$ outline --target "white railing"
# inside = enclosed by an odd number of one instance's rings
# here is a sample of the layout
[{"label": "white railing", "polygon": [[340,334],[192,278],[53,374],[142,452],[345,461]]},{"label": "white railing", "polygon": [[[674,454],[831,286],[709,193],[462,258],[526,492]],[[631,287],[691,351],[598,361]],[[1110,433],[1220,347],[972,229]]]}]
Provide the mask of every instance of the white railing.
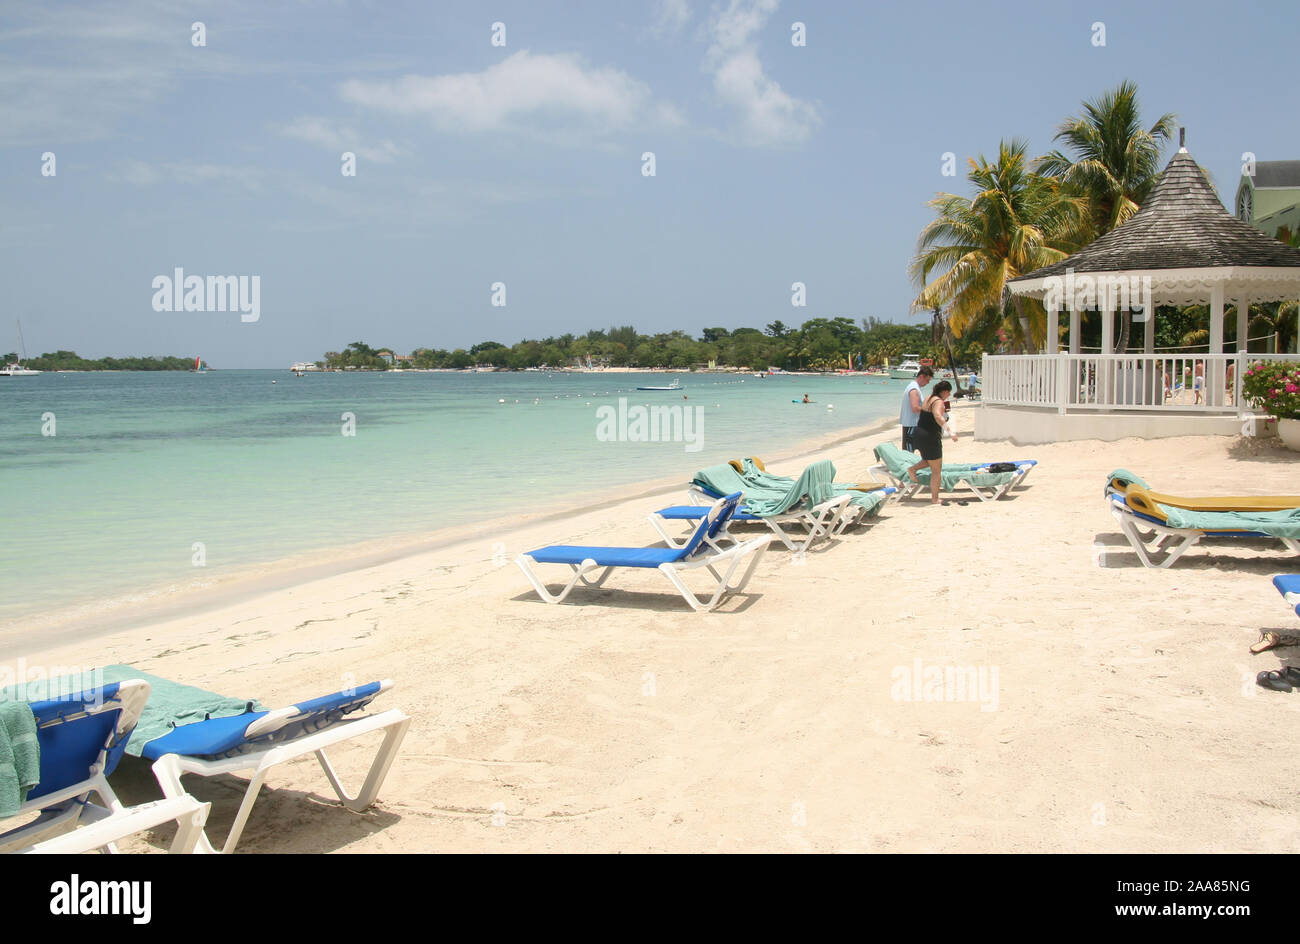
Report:
[{"label": "white railing", "polygon": [[984,355],[981,379],[981,399],[989,404],[1050,408],[1065,412],[1080,410],[1112,410],[1189,412],[1238,415],[1249,411],[1241,395],[1242,370],[1253,361],[1300,361],[1300,354],[1058,354],[1034,355]]}]

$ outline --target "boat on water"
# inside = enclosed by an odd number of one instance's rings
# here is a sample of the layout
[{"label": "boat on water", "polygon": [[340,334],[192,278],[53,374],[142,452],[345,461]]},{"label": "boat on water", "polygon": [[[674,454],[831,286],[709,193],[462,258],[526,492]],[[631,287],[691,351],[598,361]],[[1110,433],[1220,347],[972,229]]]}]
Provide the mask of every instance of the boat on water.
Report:
[{"label": "boat on water", "polygon": [[671,385],[645,386],[639,386],[635,389],[639,391],[675,391],[683,389],[679,379],[674,379]]},{"label": "boat on water", "polygon": [[889,376],[894,379],[914,379],[922,364],[918,354],[904,354],[900,364],[890,369]]},{"label": "boat on water", "polygon": [[10,377],[15,376],[30,376],[40,374],[40,370],[24,367],[21,362],[26,359],[20,321],[17,328],[19,346],[17,359],[0,369],[0,376]]}]

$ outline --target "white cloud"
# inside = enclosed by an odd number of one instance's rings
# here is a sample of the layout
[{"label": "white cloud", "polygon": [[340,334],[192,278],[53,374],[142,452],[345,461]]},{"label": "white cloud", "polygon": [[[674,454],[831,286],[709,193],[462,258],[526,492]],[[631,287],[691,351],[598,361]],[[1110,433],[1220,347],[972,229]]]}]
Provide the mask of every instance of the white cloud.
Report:
[{"label": "white cloud", "polygon": [[691,19],[692,13],[686,0],[658,0],[658,11],[653,29],[654,33],[659,36],[679,33]]},{"label": "white cloud", "polygon": [[625,128],[648,119],[662,123],[679,123],[680,118],[672,107],[653,102],[649,87],[618,69],[586,66],[577,56],[565,54],[533,54],[523,50],[480,72],[428,76],[410,75],[394,81],[347,80],[341,87],[342,98],[352,103],[398,114],[425,115],[443,130],[474,132],[580,125],[597,131]]},{"label": "white cloud", "polygon": [[283,135],[317,145],[335,152],[352,151],[365,160],[388,164],[406,152],[389,139],[376,140],[369,144],[359,143],[369,138],[358,134],[348,127],[338,125],[328,119],[302,116],[280,130]]},{"label": "white cloud", "polygon": [[152,186],[156,184],[170,182],[201,186],[215,185],[232,185],[248,191],[257,191],[261,188],[263,172],[256,168],[239,166],[189,162],[168,162],[152,164],[136,160],[124,160],[105,176],[110,180],[140,186]]},{"label": "white cloud", "polygon": [[822,121],[816,103],[801,100],[784,91],[779,84],[766,75],[757,51],[756,36],[778,6],[778,0],[730,0],[727,8],[715,14],[709,25],[713,41],[706,55],[704,68],[714,76],[714,89],[719,101],[738,112],[737,136],[743,143],[760,146],[792,146],[804,142]]}]

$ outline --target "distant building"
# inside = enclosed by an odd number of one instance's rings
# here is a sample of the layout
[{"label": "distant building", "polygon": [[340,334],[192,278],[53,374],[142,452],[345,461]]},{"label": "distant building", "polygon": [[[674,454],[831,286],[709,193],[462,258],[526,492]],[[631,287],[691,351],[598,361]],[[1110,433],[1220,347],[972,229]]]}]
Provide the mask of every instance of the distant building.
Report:
[{"label": "distant building", "polygon": [[1243,174],[1238,187],[1235,204],[1237,217],[1270,236],[1276,236],[1279,229],[1285,226],[1293,233],[1300,231],[1300,160],[1256,161],[1254,177]]},{"label": "distant building", "polygon": [[393,355],[390,363],[397,365],[408,366],[414,362],[414,355]]},{"label": "distant building", "polygon": [[391,350],[383,349],[377,352],[377,356],[384,360],[390,367],[394,362],[395,355]]}]

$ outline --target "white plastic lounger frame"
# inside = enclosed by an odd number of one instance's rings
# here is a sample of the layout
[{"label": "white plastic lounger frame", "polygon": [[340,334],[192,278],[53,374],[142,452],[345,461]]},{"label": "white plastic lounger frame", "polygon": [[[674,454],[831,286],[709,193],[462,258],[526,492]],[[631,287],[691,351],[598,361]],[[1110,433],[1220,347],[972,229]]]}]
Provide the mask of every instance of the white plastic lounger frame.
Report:
[{"label": "white plastic lounger frame", "polygon": [[[806,552],[819,537],[830,538],[839,535],[858,519],[857,506],[851,506],[852,495],[841,495],[808,509],[796,510],[760,519],[789,550],[796,553]],[[665,527],[661,527],[662,520],[652,513],[649,521],[670,546],[681,548],[689,538],[677,541],[670,537]],[[687,491],[692,504],[711,504],[718,499],[692,485]],[[802,535],[789,533],[783,526],[797,526],[804,530]],[[734,541],[734,537],[724,531],[718,538],[726,537]],[[733,517],[727,524],[728,528],[738,520]],[[739,523],[747,523],[749,519],[741,519]]]},{"label": "white plastic lounger frame", "polygon": [[[666,577],[695,611],[704,612],[714,609],[726,595],[742,591],[751,578],[772,537],[765,535],[733,546],[716,554],[675,562],[659,564],[656,569]],[[591,588],[601,587],[616,567],[612,566],[603,567],[591,559],[584,560],[580,565],[568,564],[574,574],[558,593],[551,593],[530,565],[538,563],[525,554],[520,554],[516,562],[544,602],[554,604],[563,601],[578,584]],[[703,567],[717,582],[712,595],[703,600],[683,582],[681,573]],[[747,556],[750,560],[737,581],[732,579]],[[588,575],[598,571],[600,575],[590,580]]]},{"label": "white plastic lounger frame", "polygon": [[[40,811],[40,818],[0,835],[0,852],[79,854],[97,850],[116,854],[116,841],[174,820],[179,826],[169,850],[173,853],[194,853],[209,811],[209,804],[201,803],[182,791],[174,798],[126,808],[108,783],[104,770],[107,753],[105,749],[96,763],[87,767],[87,777],[64,788],[27,800],[17,815]],[[70,724],[104,711],[120,711],[114,728],[118,738],[134,730],[151,691],[148,682],[137,679],[119,682],[115,696],[91,708],[60,716],[58,724]],[[100,800],[99,804],[89,800],[92,793]]]},{"label": "white plastic lounger frame", "polygon": [[[959,485],[964,485],[982,501],[996,501],[1021,484],[1035,466],[1030,464],[1018,465],[1013,478],[999,486],[978,486],[971,482],[967,476],[987,473],[987,466],[966,471],[960,474],[957,480]],[[899,489],[897,495],[899,499],[910,498],[921,490],[930,488],[928,483],[914,483],[909,479],[899,479],[893,475],[885,464],[879,462],[868,469],[868,473],[874,480],[878,474]]]},{"label": "white plastic lounger frame", "polygon": [[203,829],[210,810],[210,804],[200,802],[187,794],[173,799],[165,799],[123,809],[109,817],[37,843],[17,851],[29,854],[80,854],[100,849],[116,852],[116,842],[131,835],[154,828],[170,821],[176,821],[178,828],[170,849],[171,853],[191,854],[195,852],[203,834]]},{"label": "white plastic lounger frame", "polygon": [[[1188,550],[1203,538],[1216,536],[1216,532],[1197,529],[1178,529],[1138,516],[1120,500],[1108,496],[1112,514],[1120,526],[1122,532],[1145,567],[1167,569]],[[1278,537],[1280,541],[1293,553],[1300,554],[1300,540]],[[1149,551],[1164,550],[1166,555],[1158,562],[1154,561]]]},{"label": "white plastic lounger frame", "polygon": [[[396,755],[411,720],[401,709],[391,709],[378,714],[363,716],[354,720],[344,718],[318,731],[235,756],[212,760],[176,754],[166,754],[153,764],[153,771],[165,795],[170,798],[185,794],[180,778],[187,773],[205,776],[251,771],[252,776],[221,852],[234,852],[263,782],[273,767],[313,753],[341,803],[352,812],[362,812],[373,804]],[[385,731],[384,737],[359,792],[351,795],[344,787],[325,753],[325,748],[375,731]],[[298,708],[291,706],[272,711],[251,723],[243,736],[248,739],[268,736],[298,718]],[[199,839],[197,852],[212,853],[217,851],[204,833]],[[392,687],[392,680],[379,682],[381,693]]]}]

